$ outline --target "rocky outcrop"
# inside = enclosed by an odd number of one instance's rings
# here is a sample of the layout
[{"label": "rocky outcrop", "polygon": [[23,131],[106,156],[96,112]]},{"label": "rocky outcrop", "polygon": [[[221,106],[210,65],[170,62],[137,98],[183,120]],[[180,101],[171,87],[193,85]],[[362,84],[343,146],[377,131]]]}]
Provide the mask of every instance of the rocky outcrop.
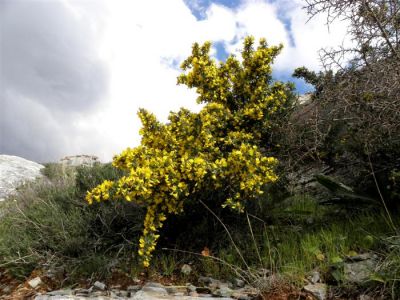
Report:
[{"label": "rocky outcrop", "polygon": [[15,192],[17,187],[26,182],[31,181],[38,177],[42,176],[40,171],[44,166],[35,162],[27,160],[23,158],[15,156],[5,155],[0,155],[0,201],[4,201],[6,197]]},{"label": "rocky outcrop", "polygon": [[96,163],[100,162],[98,157],[91,155],[75,155],[73,156],[67,156],[61,159],[60,162],[63,167],[74,167],[83,165],[88,166],[92,166]]}]

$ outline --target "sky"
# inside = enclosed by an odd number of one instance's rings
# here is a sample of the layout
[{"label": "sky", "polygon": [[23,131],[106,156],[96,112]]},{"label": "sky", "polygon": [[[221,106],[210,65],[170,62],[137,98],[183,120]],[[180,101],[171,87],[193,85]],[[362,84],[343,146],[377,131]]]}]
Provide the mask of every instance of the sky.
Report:
[{"label": "sky", "polygon": [[191,45],[195,42],[213,41],[212,55],[217,60],[223,60],[231,53],[239,55],[244,37],[252,34],[256,39],[265,37],[270,45],[284,44],[284,48],[273,65],[275,79],[294,81],[300,94],[313,89],[302,81],[291,78],[294,68],[303,66],[316,71],[321,69],[318,53],[318,49],[334,47],[346,42],[347,23],[338,21],[327,28],[324,15],[309,20],[302,0],[78,0],[0,0],[0,154],[16,155],[39,162],[55,162],[67,155],[88,154],[97,156],[104,162],[111,161],[112,157],[128,147],[134,147],[140,144],[140,123],[136,113],[140,107],[154,112],[161,121],[166,121],[169,113],[183,106],[197,112],[202,108],[195,103],[196,93],[183,86],[176,85],[176,78],[180,73],[179,65],[191,52]]}]

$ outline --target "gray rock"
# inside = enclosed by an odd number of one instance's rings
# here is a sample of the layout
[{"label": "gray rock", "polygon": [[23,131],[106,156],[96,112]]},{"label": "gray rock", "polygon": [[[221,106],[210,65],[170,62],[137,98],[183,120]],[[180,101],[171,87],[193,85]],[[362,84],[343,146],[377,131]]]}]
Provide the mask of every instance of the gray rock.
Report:
[{"label": "gray rock", "polygon": [[318,283],[314,284],[305,285],[304,290],[305,291],[309,293],[319,300],[323,300],[327,299],[327,285],[322,283]]},{"label": "gray rock", "polygon": [[91,155],[76,155],[72,156],[67,156],[61,159],[60,162],[63,167],[67,167],[86,166],[92,166],[96,163],[100,162],[98,157]]},{"label": "gray rock", "polygon": [[368,260],[364,260],[351,263],[345,263],[344,266],[344,276],[346,281],[354,283],[362,283],[368,280],[372,274],[374,272],[377,265],[376,261],[372,259],[366,259]]},{"label": "gray rock", "polygon": [[106,285],[104,283],[97,281],[96,281],[93,286],[95,290],[96,289],[102,291],[104,291],[106,289]]},{"label": "gray rock", "polygon": [[237,278],[236,277],[233,281],[233,285],[238,288],[243,288],[245,285],[245,281],[241,279]]},{"label": "gray rock", "polygon": [[299,95],[298,98],[298,102],[300,105],[309,103],[310,102],[312,97],[312,93],[306,93],[302,95]]},{"label": "gray rock", "polygon": [[43,175],[39,172],[44,166],[32,161],[30,161],[20,157],[7,155],[0,155],[0,201],[4,201],[6,197],[15,193],[17,187],[24,183],[31,181]]},{"label": "gray rock", "polygon": [[181,273],[185,275],[186,276],[190,275],[192,271],[192,267],[190,265],[186,264],[184,264],[181,268]]},{"label": "gray rock", "polygon": [[315,284],[319,282],[320,282],[321,276],[320,278],[320,273],[316,271],[312,271],[314,272],[311,272],[309,276],[306,278],[311,282],[309,283]]},{"label": "gray rock", "polygon": [[35,278],[29,281],[28,282],[29,286],[35,289],[35,288],[39,287],[42,283],[42,281],[40,277],[35,277]]}]

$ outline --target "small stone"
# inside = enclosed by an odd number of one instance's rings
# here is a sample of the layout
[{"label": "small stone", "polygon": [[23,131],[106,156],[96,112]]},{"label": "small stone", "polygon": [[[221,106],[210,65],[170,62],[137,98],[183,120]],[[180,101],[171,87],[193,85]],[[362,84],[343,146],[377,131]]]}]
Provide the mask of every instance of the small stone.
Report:
[{"label": "small stone", "polygon": [[233,281],[234,286],[238,288],[243,288],[245,285],[245,281],[241,279],[237,278],[236,277]]},{"label": "small stone", "polygon": [[104,283],[97,281],[96,281],[93,286],[95,289],[103,291],[106,289],[106,285]]},{"label": "small stone", "polygon": [[310,283],[314,284],[319,282],[320,280],[320,273],[316,271],[312,272],[308,277],[308,281],[309,279]]},{"label": "small stone", "polygon": [[314,296],[316,299],[321,300],[325,300],[327,297],[327,285],[322,283],[317,283],[315,284],[311,284],[304,286],[304,290]]},{"label": "small stone", "polygon": [[40,277],[37,277],[29,281],[28,282],[29,286],[35,289],[35,288],[39,287],[42,283],[42,281]]},{"label": "small stone", "polygon": [[192,271],[192,267],[190,265],[186,264],[184,264],[181,268],[181,273],[185,275],[186,276],[190,275]]}]

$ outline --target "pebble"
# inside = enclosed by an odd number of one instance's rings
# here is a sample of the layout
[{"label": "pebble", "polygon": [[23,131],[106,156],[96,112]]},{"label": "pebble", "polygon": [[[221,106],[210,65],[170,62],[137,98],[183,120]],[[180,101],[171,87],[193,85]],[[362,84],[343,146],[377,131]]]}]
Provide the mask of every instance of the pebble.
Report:
[{"label": "pebble", "polygon": [[97,281],[96,281],[93,286],[94,288],[99,290],[104,291],[106,289],[106,285],[104,283]]},{"label": "pebble", "polygon": [[192,267],[190,265],[186,264],[184,264],[181,268],[181,273],[187,276],[191,274],[192,272]]},{"label": "pebble", "polygon": [[245,281],[241,279],[235,278],[233,281],[234,286],[239,288],[243,288],[245,285]]},{"label": "pebble", "polygon": [[29,286],[30,286],[35,289],[35,288],[39,287],[42,283],[42,281],[40,277],[37,277],[29,281],[28,282]]}]

